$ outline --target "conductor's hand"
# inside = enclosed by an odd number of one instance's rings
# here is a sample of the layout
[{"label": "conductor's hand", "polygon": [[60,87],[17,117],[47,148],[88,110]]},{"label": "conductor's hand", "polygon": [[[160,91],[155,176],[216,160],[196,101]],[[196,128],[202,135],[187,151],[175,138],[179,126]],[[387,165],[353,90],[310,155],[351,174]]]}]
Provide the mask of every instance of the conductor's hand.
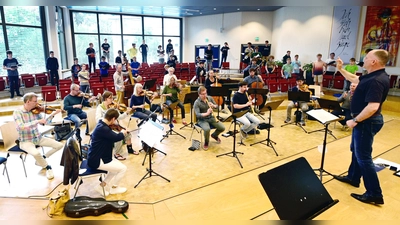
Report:
[{"label": "conductor's hand", "polygon": [[336,66],[338,70],[342,69],[343,63],[343,62],[340,58],[339,56],[336,61]]}]

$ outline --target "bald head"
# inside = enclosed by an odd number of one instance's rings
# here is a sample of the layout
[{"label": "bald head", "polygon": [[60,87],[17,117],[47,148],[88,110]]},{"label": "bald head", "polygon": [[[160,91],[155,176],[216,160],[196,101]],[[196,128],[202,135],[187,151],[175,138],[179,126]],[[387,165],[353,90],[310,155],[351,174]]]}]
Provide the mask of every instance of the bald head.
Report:
[{"label": "bald head", "polygon": [[364,60],[364,66],[363,66],[368,72],[369,73],[373,72],[377,70],[385,68],[385,66],[387,63],[389,59],[389,54],[386,50],[380,49],[376,49],[369,52],[368,53],[365,57]]}]

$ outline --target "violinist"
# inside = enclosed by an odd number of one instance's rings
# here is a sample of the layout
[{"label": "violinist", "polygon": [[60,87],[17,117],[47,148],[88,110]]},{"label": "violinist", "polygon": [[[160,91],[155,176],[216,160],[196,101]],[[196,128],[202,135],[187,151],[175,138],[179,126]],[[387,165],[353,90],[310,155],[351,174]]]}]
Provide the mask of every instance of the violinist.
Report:
[{"label": "violinist", "polygon": [[[23,97],[24,103],[22,107],[15,110],[13,114],[13,117],[16,123],[16,128],[19,134],[18,140],[19,142],[19,147],[35,158],[37,165],[46,170],[46,177],[50,180],[54,178],[54,175],[51,167],[45,159],[48,158],[53,154],[63,148],[63,143],[58,142],[53,139],[42,136],[38,128],[38,124],[42,125],[49,124],[56,114],[61,112],[61,109],[58,109],[52,112],[47,118],[43,118],[41,114],[35,114],[31,111],[38,105],[37,98],[37,94],[30,92],[32,93],[26,93]],[[43,155],[36,147],[36,145],[43,146],[52,148],[52,149]]]},{"label": "violinist", "polygon": [[154,99],[155,95],[150,99],[146,96],[146,92],[143,89],[143,88],[142,84],[139,83],[135,84],[133,95],[131,97],[130,106],[134,111],[133,117],[134,116],[143,120],[144,119],[148,119],[150,115],[152,121],[156,122],[157,116],[157,115],[148,110],[145,109],[145,105],[146,103],[150,105]]},{"label": "violinist", "polygon": [[[294,107],[299,107],[302,111],[302,115],[300,123],[300,125],[305,126],[306,111],[308,110],[308,103],[303,101],[289,101],[289,103],[287,107],[287,117],[285,121],[283,122],[288,123],[291,121],[291,112]],[[303,88],[304,83],[304,80],[303,76],[297,76],[296,82],[296,86],[291,89],[292,92],[303,91],[303,92],[308,91]]]},{"label": "violinist", "polygon": [[[263,88],[265,84],[261,76],[262,75],[255,75],[255,69],[253,68],[252,67],[249,71],[249,76],[243,79],[243,82],[246,82],[248,85],[248,87],[255,88]],[[257,111],[260,110],[264,107],[264,106],[267,100],[267,96],[264,94],[265,95],[260,95],[263,99],[262,98],[262,102],[259,106],[259,109],[255,110],[259,113],[262,114],[264,113]],[[259,101],[259,99],[256,100]]]},{"label": "violinist", "polygon": [[[112,108],[113,104],[113,96],[112,92],[108,91],[105,91],[102,95],[102,103],[97,106],[96,111],[96,117],[95,117],[97,122],[102,119],[103,119],[108,109]],[[119,160],[123,160],[127,159],[125,157],[121,155],[122,151],[123,141],[117,141],[119,142],[115,142],[113,149],[114,157]],[[139,155],[138,154],[138,152],[134,151],[132,147],[131,137],[132,137],[130,133],[128,133],[125,137],[125,142],[127,145],[127,150],[129,154]],[[115,123],[118,123],[118,120],[122,120],[128,117],[132,109],[128,107],[126,111],[124,113],[120,114]],[[115,124],[118,125],[120,124]]]},{"label": "violinist", "polygon": [[[179,93],[181,92],[181,88],[180,90],[177,83],[176,84],[176,79],[175,77],[171,77],[169,80],[169,85],[164,87],[162,94],[162,96],[166,97],[166,101],[165,104],[169,106],[169,105],[178,101],[179,101],[178,94]],[[185,109],[182,103],[180,101],[177,106],[181,108],[182,124],[187,125],[187,123],[185,120]],[[173,109],[169,108],[168,108],[170,112],[170,121],[174,122],[172,123],[177,123],[173,116]]]},{"label": "violinist", "polygon": [[252,105],[251,99],[246,92],[248,90],[247,83],[243,81],[239,83],[239,89],[234,95],[232,99],[233,107],[233,113],[239,112],[242,111],[249,111],[241,117],[236,119],[243,124],[240,131],[243,138],[247,138],[247,134],[254,129],[260,124],[260,121],[254,114],[250,113],[250,112]]},{"label": "violinist", "polygon": [[[76,128],[78,128],[82,125],[80,120],[88,118],[87,117],[87,113],[82,110],[83,106],[91,107],[90,106],[90,102],[94,101],[96,99],[96,95],[90,98],[89,99],[84,96],[82,96],[79,85],[72,83],[70,89],[70,94],[69,94],[65,97],[63,101],[64,105],[63,109],[67,111],[67,118],[72,121],[74,122]],[[87,136],[89,133],[89,129],[87,125],[86,127],[86,132]]]}]

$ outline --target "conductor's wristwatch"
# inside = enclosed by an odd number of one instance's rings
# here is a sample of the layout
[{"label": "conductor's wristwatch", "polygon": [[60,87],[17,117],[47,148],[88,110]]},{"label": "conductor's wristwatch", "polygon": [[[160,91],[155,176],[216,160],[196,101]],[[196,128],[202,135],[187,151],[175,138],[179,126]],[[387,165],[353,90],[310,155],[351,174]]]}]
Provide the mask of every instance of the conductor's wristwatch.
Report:
[{"label": "conductor's wristwatch", "polygon": [[355,116],[352,120],[357,123],[359,122]]}]

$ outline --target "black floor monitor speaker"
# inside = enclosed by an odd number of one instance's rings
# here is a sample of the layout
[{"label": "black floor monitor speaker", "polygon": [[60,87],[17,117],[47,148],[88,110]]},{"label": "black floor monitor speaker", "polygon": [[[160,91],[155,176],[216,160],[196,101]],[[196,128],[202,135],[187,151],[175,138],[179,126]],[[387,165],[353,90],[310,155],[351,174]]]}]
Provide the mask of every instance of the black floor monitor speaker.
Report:
[{"label": "black floor monitor speaker", "polygon": [[312,219],[338,202],[338,200],[333,200],[304,157],[302,157],[263,173],[259,174],[259,180],[274,207],[276,212],[281,220],[299,220]]}]

